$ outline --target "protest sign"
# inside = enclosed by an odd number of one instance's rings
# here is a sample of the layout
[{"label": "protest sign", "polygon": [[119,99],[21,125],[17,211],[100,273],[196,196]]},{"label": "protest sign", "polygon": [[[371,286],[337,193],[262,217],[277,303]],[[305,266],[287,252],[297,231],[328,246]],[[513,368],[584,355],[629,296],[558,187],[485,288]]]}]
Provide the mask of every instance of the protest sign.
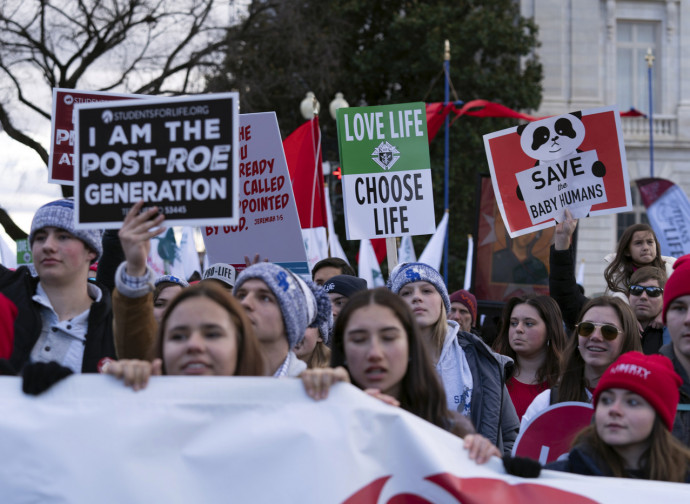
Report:
[{"label": "protest sign", "polygon": [[513,447],[512,456],[527,457],[538,461],[543,464],[555,461],[560,457],[569,452],[572,442],[578,432],[590,425],[594,410],[591,404],[580,402],[562,402],[548,407],[532,419],[520,432]]},{"label": "protest sign", "polygon": [[158,206],[166,216],[166,225],[236,225],[238,221],[238,152],[238,93],[221,93],[208,95],[101,103],[80,103],[75,106],[76,124],[75,160],[76,228],[119,228],[130,207],[140,199]]},{"label": "protest sign", "polygon": [[28,238],[23,239],[15,240],[16,246],[16,250],[17,254],[16,259],[17,266],[27,265],[31,265],[33,261],[31,249]]},{"label": "protest sign", "polygon": [[606,107],[556,116],[485,135],[484,142],[493,185],[500,211],[511,238],[552,226],[563,220],[565,208],[569,209],[575,218],[627,211],[632,208],[626,160],[619,114],[616,107]]},{"label": "protest sign", "polygon": [[205,245],[210,264],[223,263],[232,265],[238,272],[245,268],[245,255],[252,258],[257,254],[298,274],[309,275],[309,267],[295,202],[276,117],[274,112],[239,115],[239,164],[240,214],[238,226],[219,226],[205,225],[201,227]]},{"label": "protest sign", "polygon": [[239,377],[152,377],[146,390],[134,392],[112,376],[74,374],[38,397],[24,395],[19,377],[0,378],[0,453],[6,455],[0,467],[0,502],[82,503],[215,502],[268,503],[282,502],[370,504],[381,503],[476,503],[480,502],[523,503],[556,502],[560,504],[621,503],[656,501],[689,502],[690,486],[656,481],[583,476],[547,471],[532,481],[506,474],[497,456],[482,466],[470,461],[463,440],[401,409],[386,405],[348,384],[335,384],[325,401],[308,399],[299,380]]},{"label": "protest sign", "polygon": [[684,191],[678,186],[669,180],[657,178],[644,178],[636,181],[643,202],[647,211],[647,216],[659,242],[662,255],[677,257],[690,253],[690,202]]},{"label": "protest sign", "polygon": [[74,154],[75,136],[74,105],[81,103],[90,103],[122,100],[146,97],[141,95],[118,94],[93,91],[80,91],[72,89],[53,88],[53,94],[51,124],[51,145],[49,161],[49,182],[65,185],[74,185]]},{"label": "protest sign", "polygon": [[426,122],[425,103],[406,104],[375,107],[342,108],[337,110],[337,122],[347,239],[353,240],[427,234],[435,233],[435,221]]}]

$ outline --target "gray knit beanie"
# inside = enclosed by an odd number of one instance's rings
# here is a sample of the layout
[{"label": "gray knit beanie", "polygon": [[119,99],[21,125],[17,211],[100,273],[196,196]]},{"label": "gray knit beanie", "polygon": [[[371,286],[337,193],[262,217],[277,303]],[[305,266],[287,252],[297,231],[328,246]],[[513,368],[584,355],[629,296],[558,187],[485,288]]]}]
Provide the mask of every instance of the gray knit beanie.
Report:
[{"label": "gray knit beanie", "polygon": [[97,229],[75,229],[74,202],[72,198],[64,199],[53,201],[44,205],[37,210],[33,218],[29,238],[30,245],[32,246],[36,232],[46,227],[56,227],[67,231],[82,241],[92,250],[98,254],[93,262],[98,261],[102,254],[102,231]]},{"label": "gray knit beanie", "polygon": [[252,279],[262,280],[276,297],[280,308],[290,349],[294,348],[303,338],[307,327],[315,321],[317,314],[317,303],[313,293],[305,281],[279,265],[271,263],[257,263],[245,269],[237,276],[233,294],[236,295],[238,290],[245,281]]},{"label": "gray knit beanie", "polygon": [[318,285],[311,281],[306,281],[314,296],[317,304],[317,313],[315,319],[308,327],[318,327],[320,335],[324,343],[328,345],[330,341],[330,334],[332,329],[333,323],[332,307],[330,299],[327,293],[323,287]]},{"label": "gray knit beanie", "polygon": [[450,301],[448,291],[443,279],[439,272],[432,267],[424,263],[400,263],[392,272],[386,285],[393,293],[398,294],[404,285],[414,282],[421,281],[425,281],[431,283],[441,295],[446,309],[446,314],[450,313]]}]

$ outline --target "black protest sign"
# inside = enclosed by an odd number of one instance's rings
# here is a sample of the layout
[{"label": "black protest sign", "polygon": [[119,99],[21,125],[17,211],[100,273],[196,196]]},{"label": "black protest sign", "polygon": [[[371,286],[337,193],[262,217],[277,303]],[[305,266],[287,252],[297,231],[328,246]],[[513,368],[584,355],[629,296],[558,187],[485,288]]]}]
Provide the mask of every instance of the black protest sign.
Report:
[{"label": "black protest sign", "polygon": [[129,208],[142,198],[147,204],[157,205],[166,216],[166,225],[236,225],[239,217],[238,200],[238,97],[237,92],[177,98],[163,98],[77,105],[76,110],[75,176],[77,228],[119,228]]}]

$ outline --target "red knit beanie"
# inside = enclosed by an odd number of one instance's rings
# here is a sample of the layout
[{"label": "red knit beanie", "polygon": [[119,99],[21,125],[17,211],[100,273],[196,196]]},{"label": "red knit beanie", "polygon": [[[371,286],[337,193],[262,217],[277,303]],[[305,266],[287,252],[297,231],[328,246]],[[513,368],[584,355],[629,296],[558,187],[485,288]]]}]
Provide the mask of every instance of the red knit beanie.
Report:
[{"label": "red knit beanie", "polygon": [[451,304],[454,302],[458,302],[464,305],[469,311],[472,317],[472,324],[475,325],[477,317],[477,302],[475,296],[466,290],[459,290],[454,292],[450,296],[450,300]]},{"label": "red knit beanie", "polygon": [[600,379],[593,395],[593,403],[596,407],[600,394],[605,390],[613,388],[622,388],[633,392],[643,397],[655,410],[669,430],[672,430],[674,420],[679,400],[679,388],[682,383],[681,377],[675,372],[672,362],[667,357],[660,355],[645,355],[639,352],[631,351],[620,356],[606,371]]},{"label": "red knit beanie", "polygon": [[690,294],[690,254],[681,257],[676,260],[673,266],[674,268],[673,272],[665,284],[663,296],[663,321],[666,325],[666,315],[669,305],[675,298]]}]

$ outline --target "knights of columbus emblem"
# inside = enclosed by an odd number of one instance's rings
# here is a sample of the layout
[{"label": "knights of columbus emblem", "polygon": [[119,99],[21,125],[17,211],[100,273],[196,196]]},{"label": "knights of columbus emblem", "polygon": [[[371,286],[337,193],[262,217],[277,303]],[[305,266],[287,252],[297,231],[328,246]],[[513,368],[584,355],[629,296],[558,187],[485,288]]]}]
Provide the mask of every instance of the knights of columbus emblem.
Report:
[{"label": "knights of columbus emblem", "polygon": [[398,149],[386,141],[383,141],[372,153],[372,158],[383,170],[389,170],[397,161],[400,158]]}]

